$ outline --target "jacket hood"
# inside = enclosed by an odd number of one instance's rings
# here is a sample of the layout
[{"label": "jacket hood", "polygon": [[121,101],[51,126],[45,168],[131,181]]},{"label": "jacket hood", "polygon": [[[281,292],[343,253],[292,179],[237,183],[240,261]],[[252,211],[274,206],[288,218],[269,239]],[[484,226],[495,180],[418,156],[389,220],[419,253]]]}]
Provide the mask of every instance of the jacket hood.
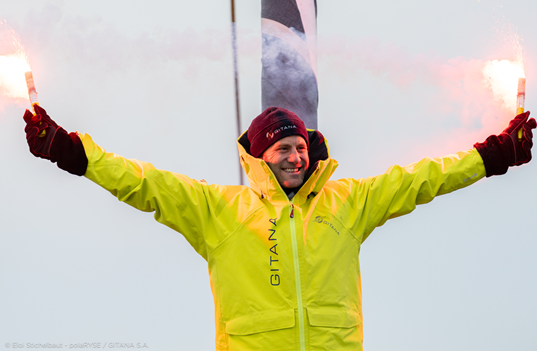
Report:
[{"label": "jacket hood", "polygon": [[[338,165],[337,161],[330,158],[328,143],[322,134],[318,131],[308,129],[309,144],[308,155],[309,153],[310,166],[306,174],[304,183],[295,196],[295,201],[304,202],[311,193],[315,194],[319,192],[334,172]],[[238,138],[237,143],[239,151],[240,162],[248,178],[251,187],[254,191],[258,192],[261,197],[266,197],[272,201],[282,201],[289,202],[287,196],[269,167],[265,161],[250,154],[250,143],[248,139],[248,131],[246,131]]]}]

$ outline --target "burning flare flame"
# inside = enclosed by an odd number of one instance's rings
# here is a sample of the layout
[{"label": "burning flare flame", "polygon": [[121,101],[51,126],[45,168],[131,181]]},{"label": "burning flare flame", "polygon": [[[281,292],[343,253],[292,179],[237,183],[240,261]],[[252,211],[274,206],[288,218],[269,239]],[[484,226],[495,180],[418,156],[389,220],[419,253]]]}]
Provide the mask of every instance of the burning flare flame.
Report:
[{"label": "burning flare flame", "polygon": [[0,20],[0,96],[16,99],[29,99],[24,73],[31,70],[30,65],[22,45],[16,32],[3,21]]},{"label": "burning flare flame", "polygon": [[518,78],[525,78],[524,66],[521,61],[497,60],[487,61],[483,69],[484,81],[485,85],[491,89],[494,95],[494,98],[502,102],[503,107],[511,111],[516,111],[516,105],[518,82]]},{"label": "burning flare flame", "polygon": [[21,98],[28,99],[28,92],[24,76],[24,73],[31,70],[28,62],[24,54],[19,53],[15,54],[0,56],[0,89],[3,95],[12,98]]}]

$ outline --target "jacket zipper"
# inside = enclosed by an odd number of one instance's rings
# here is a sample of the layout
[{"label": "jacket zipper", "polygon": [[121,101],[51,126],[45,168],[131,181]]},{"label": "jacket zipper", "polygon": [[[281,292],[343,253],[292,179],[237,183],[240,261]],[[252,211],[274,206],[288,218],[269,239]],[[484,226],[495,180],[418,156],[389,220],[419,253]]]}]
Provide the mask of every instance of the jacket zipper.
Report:
[{"label": "jacket zipper", "polygon": [[305,351],[305,337],[304,326],[303,305],[301,289],[301,281],[299,261],[296,233],[294,215],[294,206],[291,201],[290,212],[290,224],[292,244],[294,266],[295,280],[296,294],[297,298],[298,318],[299,327],[300,347],[300,351]]}]

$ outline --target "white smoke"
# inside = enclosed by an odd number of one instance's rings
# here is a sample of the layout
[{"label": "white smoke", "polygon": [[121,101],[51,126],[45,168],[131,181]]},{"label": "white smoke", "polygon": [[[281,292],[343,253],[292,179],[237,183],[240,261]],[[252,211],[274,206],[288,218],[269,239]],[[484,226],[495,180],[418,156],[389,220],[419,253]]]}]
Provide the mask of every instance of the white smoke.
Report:
[{"label": "white smoke", "polygon": [[[181,78],[189,83],[199,78],[201,68],[208,62],[214,63],[215,70],[228,69],[232,74],[231,28],[208,28],[201,30],[190,28],[180,31],[173,29],[157,29],[132,35],[126,34],[113,24],[96,17],[66,16],[60,6],[47,5],[38,10],[32,10],[27,16],[26,22],[19,29],[30,58],[37,58],[41,55],[51,55],[67,61],[75,60],[91,68],[89,75],[99,72],[120,72],[152,69],[168,62],[178,62],[182,68]],[[463,130],[475,131],[476,124],[481,132],[496,132],[512,114],[495,99],[490,88],[484,84],[482,69],[487,61],[480,59],[469,59],[461,57],[447,58],[431,54],[413,55],[397,45],[379,42],[375,37],[353,39],[343,36],[320,36],[318,40],[319,74],[339,77],[343,82],[360,78],[360,72],[366,72],[387,81],[403,91],[417,82],[425,83],[438,90],[440,96],[434,110],[446,113],[453,110],[455,103],[460,109],[458,114]],[[250,61],[260,62],[261,57],[261,39],[259,33],[238,26],[239,67]],[[297,72],[293,75],[286,72],[280,79],[298,81],[303,72]],[[268,67],[277,67],[275,57],[269,55],[265,59]]]},{"label": "white smoke", "polygon": [[[442,145],[435,141],[431,146],[431,140],[426,138],[411,145],[417,149],[426,150],[433,154],[440,154],[469,146],[478,141],[482,141],[487,135],[500,133],[507,125],[509,120],[514,117],[515,109],[492,91],[490,83],[485,77],[483,72],[488,60],[459,57],[447,58],[432,54],[413,54],[397,45],[371,38],[350,39],[344,36],[335,36],[327,37],[319,36],[319,74],[332,80],[338,79],[344,85],[371,75],[378,79],[389,83],[403,94],[415,85],[429,90],[428,101],[415,101],[416,105],[430,106],[430,113],[422,118],[445,118],[456,119],[457,123],[451,123],[449,128],[435,132]],[[513,50],[505,50],[503,59],[517,60],[517,52]],[[357,92],[357,99],[367,100],[367,92]],[[412,122],[420,122],[418,116]],[[323,95],[320,99],[322,105]]]}]

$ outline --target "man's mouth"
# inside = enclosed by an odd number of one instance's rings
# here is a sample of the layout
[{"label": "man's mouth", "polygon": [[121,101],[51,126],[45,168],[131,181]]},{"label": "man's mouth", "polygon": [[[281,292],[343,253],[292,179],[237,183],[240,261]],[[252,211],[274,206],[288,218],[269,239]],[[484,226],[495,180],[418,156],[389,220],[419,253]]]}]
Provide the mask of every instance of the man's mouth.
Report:
[{"label": "man's mouth", "polygon": [[284,168],[283,171],[287,173],[299,173],[299,172],[301,168]]}]

